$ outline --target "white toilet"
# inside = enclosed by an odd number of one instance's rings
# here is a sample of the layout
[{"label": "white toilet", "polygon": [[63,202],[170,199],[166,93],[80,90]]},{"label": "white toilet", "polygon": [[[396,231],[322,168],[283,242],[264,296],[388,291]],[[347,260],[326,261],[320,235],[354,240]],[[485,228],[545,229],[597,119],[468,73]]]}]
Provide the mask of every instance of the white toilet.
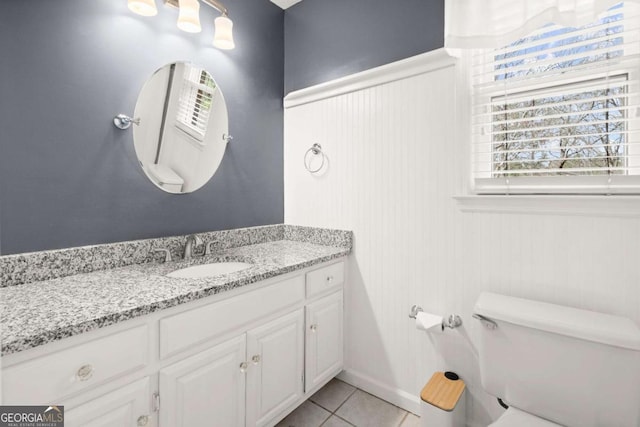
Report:
[{"label": "white toilet", "polygon": [[479,346],[479,356],[482,386],[491,395],[501,399],[510,407],[498,420],[491,427],[547,427],[559,425],[573,427],[640,427],[640,330],[634,322],[626,318],[529,300],[483,292],[476,303],[473,316],[482,322]]},{"label": "white toilet", "polygon": [[177,173],[167,166],[162,164],[150,164],[148,167],[148,174],[152,181],[161,188],[171,193],[181,193],[184,183],[184,181]]}]

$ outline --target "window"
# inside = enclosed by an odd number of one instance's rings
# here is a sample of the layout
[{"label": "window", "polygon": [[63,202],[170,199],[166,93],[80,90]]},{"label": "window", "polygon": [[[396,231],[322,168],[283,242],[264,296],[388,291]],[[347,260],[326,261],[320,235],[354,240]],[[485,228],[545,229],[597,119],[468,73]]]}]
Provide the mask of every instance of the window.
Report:
[{"label": "window", "polygon": [[640,114],[638,101],[640,89],[640,15],[632,4],[620,4],[611,8],[597,22],[578,28],[548,25],[501,49],[478,51],[473,56],[472,79],[474,90],[473,120],[474,144],[473,174],[477,193],[515,193],[640,193]]},{"label": "window", "polygon": [[188,134],[202,144],[205,137],[216,86],[214,81],[206,70],[185,64],[185,68],[179,100],[176,121],[176,126],[180,129]]}]

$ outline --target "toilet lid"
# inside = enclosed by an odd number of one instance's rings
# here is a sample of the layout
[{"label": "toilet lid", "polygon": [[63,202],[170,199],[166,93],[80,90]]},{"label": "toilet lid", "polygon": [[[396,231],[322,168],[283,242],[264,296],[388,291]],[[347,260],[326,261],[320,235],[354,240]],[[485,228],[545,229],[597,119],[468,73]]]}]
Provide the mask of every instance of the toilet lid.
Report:
[{"label": "toilet lid", "polygon": [[148,167],[149,174],[156,179],[159,183],[161,185],[165,184],[170,185],[183,185],[184,181],[177,173],[167,166],[162,164],[150,164]]},{"label": "toilet lid", "polygon": [[501,417],[488,427],[561,427],[560,425],[519,410],[512,407],[510,407]]}]

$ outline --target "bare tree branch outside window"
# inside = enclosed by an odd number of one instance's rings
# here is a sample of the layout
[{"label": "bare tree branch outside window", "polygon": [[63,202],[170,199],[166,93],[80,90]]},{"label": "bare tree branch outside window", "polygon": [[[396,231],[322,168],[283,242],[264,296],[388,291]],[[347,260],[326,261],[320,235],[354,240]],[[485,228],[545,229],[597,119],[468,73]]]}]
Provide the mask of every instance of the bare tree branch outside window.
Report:
[{"label": "bare tree branch outside window", "polygon": [[[625,73],[612,76],[588,78],[581,81],[494,96],[491,100],[492,128],[492,177],[521,176],[592,175],[625,174],[627,141],[625,104],[628,77]],[[495,82],[522,79],[551,74],[558,75],[600,61],[608,61],[623,56],[623,15],[621,11],[579,30],[554,26],[533,36],[521,39],[511,45],[507,52],[494,57],[494,78]],[[583,31],[592,26],[594,31]]]}]

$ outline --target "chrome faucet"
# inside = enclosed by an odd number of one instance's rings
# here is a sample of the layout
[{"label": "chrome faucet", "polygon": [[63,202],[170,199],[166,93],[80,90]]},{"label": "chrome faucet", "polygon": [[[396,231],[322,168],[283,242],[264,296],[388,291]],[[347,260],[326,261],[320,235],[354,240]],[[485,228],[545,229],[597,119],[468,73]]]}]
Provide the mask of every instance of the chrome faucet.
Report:
[{"label": "chrome faucet", "polygon": [[201,239],[198,235],[192,234],[187,237],[185,247],[184,255],[183,259],[188,260],[192,258],[193,254],[193,249],[203,243]]},{"label": "chrome faucet", "polygon": [[207,244],[206,244],[204,256],[211,255],[213,252],[213,246],[219,246],[220,242],[216,239],[214,238],[213,240],[208,242]]}]

